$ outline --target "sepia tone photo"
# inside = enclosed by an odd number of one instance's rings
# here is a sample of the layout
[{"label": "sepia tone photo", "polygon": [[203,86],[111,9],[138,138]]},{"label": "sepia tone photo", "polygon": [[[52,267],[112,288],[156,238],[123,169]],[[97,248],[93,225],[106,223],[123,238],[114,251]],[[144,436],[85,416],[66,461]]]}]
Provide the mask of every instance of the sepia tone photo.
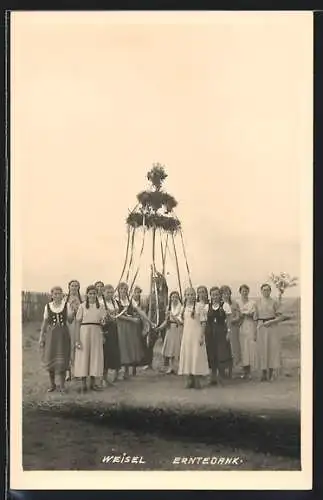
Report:
[{"label": "sepia tone photo", "polygon": [[[311,154],[312,22],[308,14],[264,12],[198,13],[148,13],[70,12],[11,12],[11,97],[12,255],[15,277],[11,286],[15,299],[11,337],[11,400],[23,413],[12,442],[22,456],[20,474],[62,471],[74,473],[107,473],[103,488],[111,487],[113,476],[119,483],[130,472],[178,473],[191,471],[202,489],[213,482],[198,478],[198,472],[219,473],[231,490],[231,472],[278,473],[310,473],[310,414],[304,416],[311,406],[311,191],[312,162]],[[156,477],[153,489],[171,483]],[[185,478],[176,487],[187,488]],[[64,487],[71,488],[67,475]]]}]

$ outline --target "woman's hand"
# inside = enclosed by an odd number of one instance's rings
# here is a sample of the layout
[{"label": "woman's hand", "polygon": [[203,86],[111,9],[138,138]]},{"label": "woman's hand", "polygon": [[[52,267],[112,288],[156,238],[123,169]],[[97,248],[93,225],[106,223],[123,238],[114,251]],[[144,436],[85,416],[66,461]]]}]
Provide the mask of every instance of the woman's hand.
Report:
[{"label": "woman's hand", "polygon": [[231,331],[232,330],[228,329],[226,335],[226,340],[229,341],[230,339],[230,335]]}]

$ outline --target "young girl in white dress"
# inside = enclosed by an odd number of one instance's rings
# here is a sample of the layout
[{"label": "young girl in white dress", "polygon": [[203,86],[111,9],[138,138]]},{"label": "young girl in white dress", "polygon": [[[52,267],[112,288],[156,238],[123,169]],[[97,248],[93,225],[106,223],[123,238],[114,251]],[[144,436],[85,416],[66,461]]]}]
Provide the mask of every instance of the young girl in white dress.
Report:
[{"label": "young girl in white dress", "polygon": [[106,311],[104,307],[100,305],[97,296],[97,292],[95,286],[88,286],[86,292],[86,301],[79,306],[76,317],[76,330],[75,334],[76,340],[76,347],[74,369],[74,376],[82,379],[82,392],[87,391],[87,377],[90,377],[90,390],[96,390],[102,389],[95,382],[97,378],[102,378],[104,369],[103,341],[104,342],[102,325],[104,324],[106,317]]},{"label": "young girl in white dress", "polygon": [[241,361],[243,369],[243,379],[251,379],[251,371],[256,368],[257,364],[256,337],[256,324],[255,320],[256,306],[255,301],[249,299],[249,287],[246,285],[240,285],[239,292],[241,297],[238,301],[241,316],[240,331]]},{"label": "young girl in white dress", "polygon": [[186,388],[201,388],[201,377],[209,375],[209,367],[205,341],[205,329],[207,321],[207,305],[196,302],[196,294],[194,288],[188,288],[185,292],[185,298],[181,316],[183,323],[183,332],[180,352],[179,367],[178,374],[186,376]]},{"label": "young girl in white dress", "polygon": [[[66,301],[70,306],[75,316],[79,307],[82,302],[82,299],[80,293],[80,284],[78,280],[71,280],[68,285],[68,293],[66,299]],[[66,381],[70,381],[72,379],[75,354],[75,330],[76,326],[75,319],[69,327],[70,334],[71,340],[71,353],[70,366],[67,372],[66,377]]]},{"label": "young girl in white dress", "polygon": [[169,304],[165,321],[155,330],[160,331],[166,327],[167,328],[163,345],[162,352],[163,357],[167,357],[169,360],[169,366],[166,372],[168,374],[175,373],[176,368],[175,365],[179,360],[182,337],[183,330],[182,311],[182,304],[178,291],[172,291],[169,297]]}]

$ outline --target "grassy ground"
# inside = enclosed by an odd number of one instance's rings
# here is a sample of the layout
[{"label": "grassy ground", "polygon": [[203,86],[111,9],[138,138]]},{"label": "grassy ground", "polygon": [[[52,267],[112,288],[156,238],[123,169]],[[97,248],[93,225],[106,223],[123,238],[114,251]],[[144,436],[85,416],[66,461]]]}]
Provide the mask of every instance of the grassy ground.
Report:
[{"label": "grassy ground", "polygon": [[[23,332],[24,353],[23,360],[24,381],[23,387],[24,415],[23,419],[24,433],[23,452],[25,470],[64,469],[115,469],[120,468],[172,470],[193,468],[230,470],[239,468],[253,470],[284,470],[299,469],[299,341],[298,322],[294,319],[282,326],[283,346],[283,371],[274,383],[259,384],[258,373],[254,381],[244,382],[236,378],[222,388],[205,387],[199,391],[185,391],[180,377],[138,372],[138,376],[126,382],[122,381],[100,393],[91,393],[81,397],[77,392],[78,382],[72,381],[67,395],[47,394],[47,374],[40,369],[38,346],[39,324],[27,324]],[[172,465],[174,456],[240,457],[239,465]],[[142,456],[147,463],[140,465],[101,464],[101,456],[123,454]]]}]

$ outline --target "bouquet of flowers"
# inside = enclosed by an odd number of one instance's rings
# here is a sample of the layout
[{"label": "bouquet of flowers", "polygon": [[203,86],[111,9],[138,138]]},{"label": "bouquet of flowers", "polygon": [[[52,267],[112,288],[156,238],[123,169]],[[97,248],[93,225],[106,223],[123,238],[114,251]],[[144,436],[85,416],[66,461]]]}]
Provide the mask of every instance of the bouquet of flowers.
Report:
[{"label": "bouquet of flowers", "polygon": [[291,277],[288,273],[282,272],[278,275],[275,275],[273,272],[270,276],[270,281],[274,284],[277,289],[279,293],[280,298],[281,297],[287,288],[295,287],[297,285],[298,279],[297,277]]}]

